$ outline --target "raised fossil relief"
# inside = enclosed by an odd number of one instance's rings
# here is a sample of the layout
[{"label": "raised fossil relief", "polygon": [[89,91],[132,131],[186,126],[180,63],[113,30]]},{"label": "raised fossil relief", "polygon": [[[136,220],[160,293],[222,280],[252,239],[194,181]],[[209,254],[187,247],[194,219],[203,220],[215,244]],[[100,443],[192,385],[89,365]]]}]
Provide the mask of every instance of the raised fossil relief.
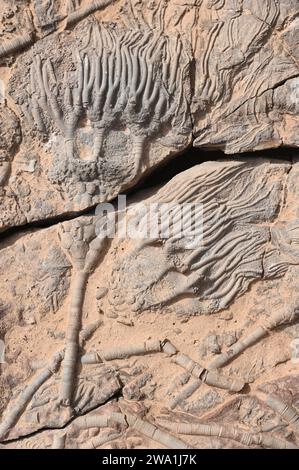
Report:
[{"label": "raised fossil relief", "polygon": [[[56,166],[52,179],[57,175],[57,184],[62,179],[73,176],[81,170],[81,181],[94,181],[103,194],[100,199],[105,199],[106,187],[110,187],[104,166],[110,151],[104,148],[105,139],[111,129],[119,129],[129,143],[132,156],[131,167],[131,184],[140,174],[146,164],[144,157],[152,141],[158,138],[161,133],[171,133],[174,146],[180,146],[180,133],[182,142],[190,131],[186,85],[190,56],[182,37],[169,37],[151,30],[125,30],[113,28],[97,22],[90,22],[84,30],[86,38],[71,46],[72,54],[65,62],[55,65],[56,59],[46,58],[37,49],[30,67],[30,83],[26,86],[27,96],[22,98],[19,92],[17,100],[21,105],[28,125],[36,127],[38,131],[49,138],[54,129],[59,131],[64,138],[64,155],[55,162]],[[84,148],[82,138],[88,139]],[[89,131],[85,137],[81,135],[85,130]]]},{"label": "raised fossil relief", "polygon": [[14,55],[19,53],[34,42],[34,26],[32,14],[28,6],[28,2],[19,2],[19,5],[14,2],[8,2],[7,0],[3,0],[0,11],[0,35],[1,39],[0,52],[0,62],[1,64]]},{"label": "raised fossil relief", "polygon": [[[267,337],[268,333],[280,326],[287,327],[298,320],[298,300],[262,320],[244,335],[229,349],[204,365],[172,340],[157,337],[98,348],[92,338],[102,338],[107,322],[117,326],[116,319],[131,311],[134,315],[133,330],[138,318],[167,307],[187,316],[224,310],[238,297],[242,297],[253,280],[273,279],[285,276],[289,270],[298,265],[297,234],[297,212],[292,210],[293,196],[297,191],[295,180],[297,165],[260,159],[254,162],[240,159],[232,162],[210,163],[196,167],[176,177],[146,200],[146,205],[158,200],[163,203],[201,201],[206,222],[203,227],[203,237],[190,249],[181,235],[175,230],[178,206],[172,205],[171,226],[173,230],[168,241],[162,238],[133,240],[99,235],[99,230],[107,221],[104,216],[84,217],[61,224],[56,239],[72,267],[68,320],[60,351],[54,353],[52,362],[30,363],[31,370],[36,369],[35,374],[10,404],[1,422],[1,439],[5,441],[47,427],[54,428],[67,425],[69,421],[111,398],[121,391],[128,404],[150,399],[156,394],[155,373],[148,367],[156,357],[163,356],[163,362],[185,371],[164,394],[165,405],[170,411],[178,408],[187,409],[185,403],[204,387],[216,392],[214,399],[221,393],[238,394],[244,390],[248,379],[236,372],[219,371],[223,367],[233,363],[247,349],[253,348]],[[252,430],[248,432],[242,428],[230,428],[224,424],[186,424],[161,422],[144,424],[140,416],[127,412],[117,418],[129,429],[166,447],[191,446],[177,435],[221,437],[248,447],[285,448],[297,447],[294,441]],[[102,268],[116,284],[100,289],[96,297],[101,306],[102,318],[86,322],[86,305],[89,289],[101,273]],[[257,396],[265,406],[277,413],[296,434],[298,417],[295,407],[285,405],[276,398],[265,398],[262,391],[257,389]],[[144,291],[136,292],[134,263],[138,263],[140,256],[149,281],[154,259],[160,264],[160,271],[154,269],[155,279]],[[85,417],[76,421],[78,429],[115,427],[113,415],[99,418]],[[85,443],[82,447],[95,447],[118,441],[123,434],[114,430],[111,434],[104,435]],[[186,277],[186,282],[174,283],[181,289],[168,294],[168,273]],[[52,444],[53,448],[68,446],[68,432],[56,436]],[[127,295],[142,300],[137,309],[122,301],[124,289]],[[210,301],[210,275],[221,302]],[[231,296],[225,296],[232,275],[234,279],[235,290],[230,289]],[[127,265],[130,258],[130,277],[121,267]],[[125,242],[128,246],[125,256],[119,257]],[[292,215],[286,223],[283,215],[291,210]],[[143,215],[138,221],[139,227],[147,223]],[[125,361],[140,361],[140,357],[149,365]],[[111,275],[105,267],[107,262],[112,268]],[[126,218],[132,218],[130,206]],[[148,250],[155,250],[155,255],[147,254]],[[110,316],[111,306],[116,315]],[[195,283],[197,290],[189,290]],[[117,258],[119,268],[114,267]],[[141,271],[137,270],[139,282]],[[178,311],[176,303],[181,304]]]},{"label": "raised fossil relief", "polygon": [[[137,22],[128,29],[121,25],[107,24],[91,18],[78,26],[72,33],[58,33],[55,44],[47,38],[40,41],[17,62],[14,75],[9,82],[8,93],[18,105],[23,128],[24,154],[28,154],[32,148],[39,148],[34,157],[36,164],[33,171],[46,178],[45,185],[52,194],[47,210],[49,214],[54,214],[65,196],[64,211],[69,212],[82,209],[113,198],[121,191],[133,186],[143,175],[164,159],[179,152],[189,145],[191,136],[190,101],[190,78],[189,71],[192,58],[190,44],[184,34],[168,35],[162,30],[153,29],[145,24],[141,29]],[[22,212],[28,220],[35,219],[39,212],[28,206]],[[9,180],[4,195],[3,206],[10,203]],[[42,154],[47,161],[46,167],[39,165]],[[58,60],[57,47],[63,52]],[[68,49],[63,46],[67,40]],[[4,229],[6,224],[3,220],[2,225]],[[26,173],[21,176],[28,179]],[[23,86],[18,86],[21,79]]]},{"label": "raised fossil relief", "polygon": [[[157,0],[149,2],[137,0],[56,2],[50,1],[34,2],[30,11],[33,18],[34,46],[16,54],[6,93],[14,110],[22,122],[22,145],[16,162],[30,159],[28,165],[15,166],[3,192],[3,205],[5,216],[1,214],[1,229],[87,208],[101,201],[113,199],[119,192],[131,187],[146,173],[163,161],[187,149],[194,133],[194,146],[211,149],[220,148],[228,154],[284,146],[297,147],[298,105],[297,2],[293,0],[287,4],[272,0],[258,4],[250,0],[201,1]],[[10,190],[18,177],[18,184],[30,182],[27,167],[40,181],[39,185],[31,184],[31,194],[24,200],[18,194],[13,198]],[[47,204],[37,210],[34,203],[42,191],[48,192]],[[29,11],[28,2],[22,2],[22,8]],[[107,70],[107,82],[102,77]],[[104,95],[95,99],[96,93]]]},{"label": "raised fossil relief", "polygon": [[[110,30],[98,24],[93,24],[89,33],[91,39],[80,52],[74,51],[76,74],[75,88],[68,87],[69,77],[65,75],[63,104],[60,108],[58,95],[59,89],[53,64],[48,58],[43,64],[40,56],[35,57],[30,72],[31,76],[30,93],[32,104],[28,106],[32,111],[32,117],[39,131],[45,130],[45,111],[64,135],[67,160],[66,165],[72,165],[76,156],[75,142],[76,132],[80,121],[86,116],[93,130],[93,147],[87,159],[96,162],[102,158],[104,134],[114,127],[126,128],[130,131],[132,147],[131,151],[134,161],[134,178],[139,171],[142,163],[146,140],[161,132],[162,126],[168,126],[184,109],[183,73],[179,65],[182,61],[183,46],[180,38],[172,39],[156,36],[149,32],[144,35],[139,31],[121,32]],[[188,107],[184,107],[187,116]],[[163,67],[158,66],[163,61]],[[88,52],[90,47],[92,52]]]},{"label": "raised fossil relief", "polygon": [[[287,21],[283,19],[286,11],[282,2],[270,0],[260,3],[248,0],[235,1],[203,2],[199,8],[197,25],[194,29],[194,55],[199,58],[196,62],[197,70],[195,88],[195,115],[196,139],[194,145],[199,147],[220,148],[229,154],[278,147],[290,144],[297,146],[294,130],[297,122],[298,100],[297,92],[298,72],[298,63],[297,46],[294,50],[290,45],[295,37],[298,43],[298,23],[297,16],[298,6],[295,1],[288,4]],[[244,62],[249,63],[246,72],[243,66]],[[206,31],[202,39],[202,27]]]},{"label": "raised fossil relief", "polygon": [[69,0],[65,1],[43,0],[34,0],[30,9],[30,1],[12,2],[8,0],[3,0],[0,11],[0,35],[2,42],[0,49],[0,62],[3,63],[9,62],[27,48],[40,38],[53,32],[63,24],[65,29],[69,28],[81,20],[93,13],[106,7],[113,2],[110,0],[95,0],[82,6],[82,0]]},{"label": "raised fossil relief", "polygon": [[[233,299],[247,290],[251,282],[257,279],[279,277],[285,273],[290,265],[298,263],[298,253],[296,247],[298,224],[297,219],[291,222],[289,230],[283,222],[275,224],[275,218],[280,209],[283,199],[285,181],[288,171],[288,164],[249,163],[244,161],[233,163],[204,164],[178,176],[154,196],[147,201],[148,205],[159,202],[163,212],[163,204],[174,204],[164,221],[170,220],[170,237],[166,238],[162,234],[154,239],[150,237],[133,244],[131,250],[127,249],[122,260],[117,258],[117,266],[112,268],[111,279],[107,308],[111,305],[113,309],[120,312],[128,306],[137,312],[158,308],[170,305],[178,312],[211,313],[227,307]],[[186,248],[182,234],[176,234],[177,221],[182,217],[181,208],[178,204],[199,203],[203,205],[202,224],[203,229],[202,238],[190,249]],[[135,223],[141,228],[147,223],[148,213]],[[282,248],[285,239],[294,240],[290,247]],[[283,259],[285,249],[290,255]]]},{"label": "raised fossil relief", "polygon": [[[0,448],[109,449],[155,448],[160,449],[229,448],[297,449],[299,445],[298,306],[299,235],[298,138],[298,0],[90,0],[3,0],[0,4],[0,233],[0,437]],[[117,196],[127,191],[127,207],[123,207]],[[187,231],[182,227],[189,215]],[[214,151],[209,155],[198,147]],[[233,159],[223,154],[237,154]]]}]

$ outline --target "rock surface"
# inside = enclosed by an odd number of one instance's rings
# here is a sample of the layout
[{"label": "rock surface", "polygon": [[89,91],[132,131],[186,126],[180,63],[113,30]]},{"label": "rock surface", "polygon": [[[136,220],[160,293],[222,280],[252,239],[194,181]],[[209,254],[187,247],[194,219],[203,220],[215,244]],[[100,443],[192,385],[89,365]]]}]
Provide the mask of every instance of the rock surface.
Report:
[{"label": "rock surface", "polygon": [[[182,0],[71,0],[67,1],[3,0],[0,6],[0,448],[83,448],[119,449],[156,448],[297,448],[299,444],[299,308],[298,285],[299,263],[299,159],[298,142],[299,100],[299,9],[298,0]],[[186,169],[165,181],[167,162],[184,160]],[[150,182],[153,171],[161,173],[160,181]],[[209,157],[201,149],[218,151]]]}]

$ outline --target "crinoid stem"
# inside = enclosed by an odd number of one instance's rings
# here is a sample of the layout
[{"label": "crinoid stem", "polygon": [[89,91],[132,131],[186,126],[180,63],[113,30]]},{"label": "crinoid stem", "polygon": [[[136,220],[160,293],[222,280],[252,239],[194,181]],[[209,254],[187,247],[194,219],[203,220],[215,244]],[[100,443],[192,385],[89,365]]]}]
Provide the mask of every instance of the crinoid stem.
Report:
[{"label": "crinoid stem", "polygon": [[73,280],[71,292],[71,300],[66,337],[66,342],[65,357],[62,366],[62,374],[60,388],[60,395],[59,395],[61,403],[68,406],[71,405],[78,359],[79,341],[79,333],[81,326],[82,316],[82,312],[85,294],[85,290],[89,274],[87,271],[82,270],[76,272]]},{"label": "crinoid stem", "polygon": [[105,361],[109,361],[117,359],[122,359],[137,355],[142,355],[161,352],[161,344],[159,340],[149,340],[142,343],[138,343],[130,345],[112,347],[103,351],[99,352],[101,359]]},{"label": "crinoid stem", "polygon": [[67,25],[65,26],[69,27],[80,21],[82,19],[100,9],[102,9],[112,3],[112,0],[93,0],[90,5],[88,5],[77,10],[73,12],[68,16],[67,21]]},{"label": "crinoid stem", "polygon": [[194,361],[188,356],[184,354],[179,352],[173,357],[173,362],[187,370],[193,377],[200,380],[210,386],[213,386],[233,392],[240,392],[244,388],[245,384],[242,380],[228,376],[221,375],[215,371],[210,371],[204,368],[199,364]]},{"label": "crinoid stem", "polygon": [[165,431],[160,429],[153,424],[147,421],[143,420],[136,416],[132,414],[126,414],[126,420],[130,427],[147,437],[170,449],[187,449],[191,447],[188,444],[174,436]]},{"label": "crinoid stem", "polygon": [[97,321],[90,324],[83,328],[81,332],[80,333],[80,343],[84,344],[84,342],[88,340],[94,333],[103,323],[102,320],[97,320]]},{"label": "crinoid stem", "polygon": [[174,377],[173,381],[166,390],[164,396],[172,396],[177,390],[180,387],[190,383],[191,375],[186,371]]},{"label": "crinoid stem", "polygon": [[82,416],[77,419],[74,423],[75,428],[80,429],[99,428],[110,427],[116,424],[120,424],[126,426],[128,426],[125,419],[122,413],[114,412],[108,415],[100,415]]},{"label": "crinoid stem", "polygon": [[81,444],[79,446],[80,449],[96,449],[101,446],[114,440],[121,438],[122,434],[123,433],[114,433],[108,432],[108,434],[104,435],[97,436],[88,441]]},{"label": "crinoid stem", "polygon": [[145,147],[146,137],[144,136],[138,135],[140,136],[133,136],[132,141],[132,153],[134,164],[134,175],[138,175],[142,167],[142,161],[144,149]]},{"label": "crinoid stem", "polygon": [[281,311],[277,312],[272,315],[246,337],[242,339],[237,342],[227,351],[221,354],[212,361],[209,365],[209,369],[217,369],[222,367],[226,365],[238,355],[244,351],[249,347],[253,345],[268,335],[270,331],[274,329],[282,324],[288,324],[292,322],[294,318],[299,316],[298,313],[299,313],[295,308],[288,311],[289,312]]},{"label": "crinoid stem", "polygon": [[260,398],[274,411],[289,425],[290,425],[295,432],[299,434],[299,415],[296,409],[289,405],[283,402],[282,400],[275,396],[267,394],[259,390],[257,395],[259,399]]},{"label": "crinoid stem", "polygon": [[281,449],[298,449],[293,443],[260,433],[251,433],[241,430],[236,427],[232,427],[215,424],[198,424],[182,423],[170,422],[162,420],[158,421],[164,428],[173,433],[187,435],[196,435],[222,438],[234,440],[241,443],[246,446],[259,445],[266,448]]},{"label": "crinoid stem", "polygon": [[102,152],[105,135],[105,127],[97,127],[95,124],[95,133],[93,150],[92,157],[92,161],[97,161],[100,156],[101,156]]},{"label": "crinoid stem", "polygon": [[92,351],[92,352],[87,353],[82,356],[81,357],[81,364],[97,364],[102,363],[102,360],[99,355],[96,351]]},{"label": "crinoid stem", "polygon": [[194,361],[188,356],[178,351],[176,347],[166,338],[161,345],[163,352],[169,356],[172,357],[172,361],[178,365],[183,368],[192,376],[198,380],[200,380],[208,385],[228,390],[232,392],[240,392],[244,388],[245,384],[243,381],[237,378],[235,379],[228,376],[221,375],[216,371],[211,371],[203,367],[199,364]]},{"label": "crinoid stem", "polygon": [[64,351],[60,351],[53,356],[51,363],[30,382],[23,390],[18,397],[16,401],[13,405],[8,411],[0,425],[0,439],[4,439],[9,431],[13,427],[28,404],[34,395],[37,391],[44,383],[47,380],[55,373],[58,367],[64,356]]},{"label": "crinoid stem", "polygon": [[32,33],[28,32],[30,33],[26,33],[21,36],[11,40],[7,42],[0,46],[0,58],[7,56],[16,52],[18,52],[22,49],[30,45],[33,41],[33,37]]},{"label": "crinoid stem", "polygon": [[182,387],[182,389],[170,399],[168,403],[168,408],[173,409],[179,404],[186,400],[202,385],[202,381],[200,380],[194,380],[190,383],[188,383]]}]

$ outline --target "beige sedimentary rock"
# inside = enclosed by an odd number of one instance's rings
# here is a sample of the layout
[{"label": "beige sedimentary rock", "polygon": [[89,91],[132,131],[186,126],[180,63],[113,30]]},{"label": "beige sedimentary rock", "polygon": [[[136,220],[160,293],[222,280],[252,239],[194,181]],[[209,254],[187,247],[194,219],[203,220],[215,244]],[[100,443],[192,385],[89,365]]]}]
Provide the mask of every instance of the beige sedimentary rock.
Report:
[{"label": "beige sedimentary rock", "polygon": [[[1,0],[0,11],[0,447],[60,449],[209,448],[270,448],[291,449],[299,447],[298,339],[299,191],[298,135],[299,71],[298,0]],[[128,193],[126,208],[116,197]]]}]

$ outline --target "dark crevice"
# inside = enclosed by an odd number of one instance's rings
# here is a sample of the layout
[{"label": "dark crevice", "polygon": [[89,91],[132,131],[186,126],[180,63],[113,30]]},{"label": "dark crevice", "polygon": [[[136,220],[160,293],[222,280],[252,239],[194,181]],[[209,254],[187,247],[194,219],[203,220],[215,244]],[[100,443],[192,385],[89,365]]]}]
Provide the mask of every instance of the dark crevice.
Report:
[{"label": "dark crevice", "polygon": [[[223,159],[224,155],[221,151],[217,151],[207,152],[191,147],[164,162],[154,169],[149,171],[137,184],[120,194],[125,194],[129,198],[144,190],[154,189],[155,187],[166,183],[177,174],[203,162],[212,160]],[[19,238],[28,232],[32,232],[37,230],[49,228],[67,220],[72,220],[82,216],[93,216],[97,203],[83,210],[64,213],[44,219],[30,222],[26,224],[12,227],[4,230],[0,235],[1,249],[13,244]],[[108,202],[113,203],[118,199],[117,198]]]},{"label": "dark crevice", "polygon": [[285,148],[279,148],[268,150],[232,155],[225,154],[222,150],[211,150],[192,147],[188,150],[166,162],[163,162],[148,175],[140,180],[127,194],[132,195],[142,190],[156,187],[167,183],[175,176],[197,165],[211,161],[226,161],[239,159],[250,160],[257,158],[264,158],[274,160],[288,161],[292,163],[295,156],[299,157],[299,149]]},{"label": "dark crevice", "polygon": [[[257,158],[266,158],[275,161],[288,161],[292,163],[296,157],[299,158],[299,150],[290,148],[280,148],[234,155],[227,155],[221,150],[208,150],[191,147],[171,158],[163,162],[145,175],[136,185],[121,193],[128,197],[128,202],[133,199],[143,195],[143,191],[149,193],[158,187],[167,183],[175,176],[197,165],[210,161],[226,161],[238,159],[251,160]],[[94,216],[96,204],[83,210],[64,213],[44,219],[13,227],[7,229],[0,234],[0,241],[1,245],[0,250],[11,245],[28,232],[32,232],[43,229],[49,228],[65,221],[72,220],[82,216]],[[116,204],[117,197],[109,203]]]},{"label": "dark crevice", "polygon": [[85,215],[86,216],[90,215],[91,217],[94,213],[95,206],[91,206],[84,210],[65,213],[45,219],[31,222],[26,224],[12,227],[7,229],[0,234],[0,244],[1,242],[0,250],[9,246],[16,242],[19,238],[25,235],[26,233],[48,228],[68,220],[72,220]]}]

